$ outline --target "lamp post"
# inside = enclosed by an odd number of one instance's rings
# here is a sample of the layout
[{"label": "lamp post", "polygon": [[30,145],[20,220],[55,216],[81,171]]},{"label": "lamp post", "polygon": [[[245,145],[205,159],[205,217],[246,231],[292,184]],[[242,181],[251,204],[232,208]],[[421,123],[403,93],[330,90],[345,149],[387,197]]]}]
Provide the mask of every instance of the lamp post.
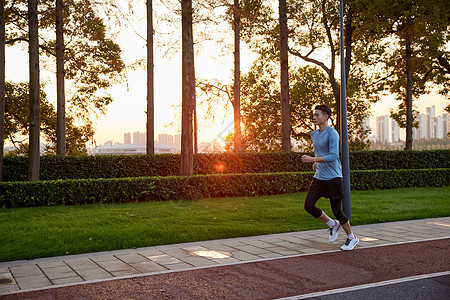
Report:
[{"label": "lamp post", "polygon": [[345,64],[344,37],[343,20],[344,16],[343,11],[343,0],[340,0],[340,41],[341,63],[341,104],[340,108],[341,114],[341,126],[340,130],[341,134],[342,148],[341,156],[342,160],[343,182],[344,195],[343,206],[343,210],[346,215],[350,220],[351,216],[351,202],[350,179],[349,154],[348,141],[347,115],[346,92]]}]

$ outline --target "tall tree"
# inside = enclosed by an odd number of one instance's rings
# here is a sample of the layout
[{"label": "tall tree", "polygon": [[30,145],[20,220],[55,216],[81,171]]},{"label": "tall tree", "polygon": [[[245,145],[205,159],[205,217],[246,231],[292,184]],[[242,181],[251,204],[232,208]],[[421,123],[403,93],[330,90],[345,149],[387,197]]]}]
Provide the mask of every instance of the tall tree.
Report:
[{"label": "tall tree", "polygon": [[[323,0],[291,0],[287,3],[287,13],[289,38],[288,51],[294,61],[303,61],[310,65],[314,65],[320,68],[325,75],[334,95],[334,106],[337,113],[336,129],[340,131],[340,90],[339,81],[336,75],[340,48],[339,43],[339,1]],[[380,81],[381,74],[375,66],[379,62],[375,59],[381,57],[373,55],[379,50],[373,43],[361,43],[364,36],[360,31],[358,21],[365,8],[355,9],[353,0],[348,0],[345,12],[345,26],[346,56],[345,63],[348,88],[347,95],[349,108],[365,106],[380,99],[378,93],[382,88]],[[278,52],[280,45],[278,29],[279,21],[274,18],[274,13],[271,6],[266,4],[264,0],[244,0],[250,12],[244,30],[243,38],[259,53],[267,60],[278,61],[280,58]],[[352,110],[358,115],[349,115],[362,128],[362,119],[359,115],[363,111]],[[374,71],[369,74],[363,72],[368,65]],[[299,134],[291,127],[291,136]],[[360,137],[349,137],[358,139]]]},{"label": "tall tree", "polygon": [[4,0],[0,0],[0,140],[1,138],[0,147],[0,181],[4,180],[3,179],[3,165],[4,151],[5,129],[5,23],[4,4]]},{"label": "tall tree", "polygon": [[[305,41],[303,45],[310,48],[307,52],[294,48],[290,48],[290,53],[302,59],[307,62],[315,64],[324,70],[328,76],[333,92],[335,100],[335,111],[340,112],[340,90],[339,83],[335,76],[336,66],[336,59],[338,48],[337,32],[338,26],[337,18],[338,12],[334,2],[324,0],[319,2],[314,0],[304,4],[301,10],[309,20],[303,20],[315,27],[313,30],[319,31],[321,36],[318,40],[317,37],[311,36]],[[326,45],[330,58],[328,66],[319,59],[313,57],[313,53],[318,45],[322,46]],[[336,129],[340,132],[341,125],[340,122],[340,114],[338,112],[337,119]],[[303,35],[300,39],[312,33],[307,30],[301,33]]]},{"label": "tall tree", "polygon": [[240,14],[240,0],[234,0],[233,13],[234,18],[233,22],[234,36],[234,75],[233,98],[234,126],[234,151],[238,153],[242,151],[241,138],[241,122],[240,99],[240,88],[241,84],[240,71]]},{"label": "tall tree", "polygon": [[153,40],[153,15],[152,0],[147,0],[147,134],[146,151],[148,155],[155,155],[154,144],[154,54],[153,47],[154,49]]},{"label": "tall tree", "polygon": [[396,120],[400,127],[406,128],[406,137],[405,150],[412,150],[412,131],[415,124],[413,106],[413,101],[420,96],[429,92],[431,83],[443,88],[450,82],[450,68],[446,68],[449,64],[448,60],[450,55],[447,44],[450,40],[449,28],[450,8],[448,1],[438,0],[426,0],[414,1],[406,0],[388,4],[383,1],[378,12],[384,21],[381,27],[382,33],[389,34],[398,41],[397,46],[392,49],[392,54],[387,61],[387,68],[394,74],[388,82],[390,90],[401,102],[397,110],[391,109],[391,116]]},{"label": "tall tree", "polygon": [[[194,148],[197,144],[196,139],[197,133],[197,119],[201,118],[203,122],[207,122],[211,116],[208,112],[203,117],[201,108],[208,107],[207,110],[219,103],[219,105],[229,101],[232,105],[235,118],[234,126],[236,125],[235,132],[240,132],[240,108],[239,92],[234,91],[240,87],[240,17],[241,13],[240,6],[241,1],[233,0],[207,0],[203,1],[194,1],[193,9],[194,43],[196,46],[196,53],[201,51],[203,44],[214,43],[216,48],[220,45],[227,42],[230,31],[223,25],[225,21],[230,24],[234,34],[234,54],[235,58],[234,75],[233,83],[229,88],[226,84],[226,91],[222,89],[225,85],[214,79],[212,81],[196,77],[196,87],[202,90],[203,94],[195,95],[194,114]],[[169,10],[168,18],[166,20],[173,23],[174,18],[179,16],[180,10],[173,8],[173,2],[178,5],[177,1],[174,0],[170,1],[166,1],[165,5]],[[228,52],[229,45],[219,48],[224,53]],[[216,96],[218,91],[222,94],[220,98]],[[240,134],[236,134],[236,139],[239,140]],[[232,147],[239,149],[239,142],[237,141],[237,147]],[[175,48],[171,43],[171,51]],[[218,83],[214,87],[211,82]],[[200,110],[197,114],[197,105]],[[237,27],[235,23],[239,23]]]},{"label": "tall tree", "polygon": [[413,86],[412,65],[412,60],[411,37],[411,33],[407,31],[405,39],[405,45],[406,75],[406,95],[405,99],[406,113],[406,137],[405,150],[412,150],[412,145],[413,137],[412,139],[413,119],[413,104],[412,106],[413,99],[412,90]]},{"label": "tall tree", "polygon": [[57,88],[57,124],[56,128],[57,150],[57,155],[66,155],[66,126],[65,103],[65,86],[64,82],[65,78],[64,71],[64,48],[63,25],[63,0],[56,0],[56,66]]},{"label": "tall tree", "polygon": [[[193,98],[193,150],[195,154],[198,154],[198,132],[197,105],[197,96],[195,91]],[[195,69],[194,71],[194,79],[195,77]]]},{"label": "tall tree", "polygon": [[193,40],[192,17],[193,19],[192,8],[192,0],[182,0],[181,5],[182,3],[182,124],[181,147],[180,175],[193,175],[193,115],[195,91],[195,82]]},{"label": "tall tree", "polygon": [[288,42],[287,21],[286,0],[279,0],[279,22],[280,44],[280,60],[281,74],[280,78],[281,94],[280,101],[281,99],[281,130],[282,152],[291,152],[290,137],[290,119],[289,96],[288,51]]},{"label": "tall tree", "polygon": [[38,19],[37,0],[29,0],[28,5],[29,33],[29,63],[30,83],[29,87],[30,91],[29,99],[30,115],[29,143],[28,166],[28,180],[33,181],[39,180],[40,164],[40,102],[39,93],[40,89],[39,62],[39,52],[38,29]]}]

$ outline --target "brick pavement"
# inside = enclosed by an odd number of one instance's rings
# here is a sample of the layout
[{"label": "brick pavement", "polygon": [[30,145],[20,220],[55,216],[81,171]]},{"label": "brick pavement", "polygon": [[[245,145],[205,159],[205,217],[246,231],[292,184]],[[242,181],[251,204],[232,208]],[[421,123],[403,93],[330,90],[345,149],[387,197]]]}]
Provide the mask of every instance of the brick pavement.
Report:
[{"label": "brick pavement", "polygon": [[[331,245],[328,241],[328,229],[317,230],[227,239],[131,249],[29,260],[5,262],[0,262],[0,296],[13,293],[108,280],[177,271],[227,265],[253,261],[333,251],[338,251],[345,240],[345,235],[342,231],[337,241]],[[450,238],[450,217],[353,226],[354,233],[361,239],[358,248],[364,248],[389,244],[446,238]]]}]

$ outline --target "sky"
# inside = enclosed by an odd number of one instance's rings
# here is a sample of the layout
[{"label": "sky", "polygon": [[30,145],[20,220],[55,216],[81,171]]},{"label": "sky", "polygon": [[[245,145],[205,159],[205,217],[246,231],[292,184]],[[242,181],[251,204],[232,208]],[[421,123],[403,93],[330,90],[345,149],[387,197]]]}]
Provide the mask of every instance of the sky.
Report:
[{"label": "sky", "polygon": [[[110,92],[115,101],[107,107],[106,115],[99,118],[96,123],[95,145],[101,145],[108,141],[123,143],[124,133],[145,132],[146,128],[146,70],[137,70],[127,73],[127,82],[113,87]],[[171,51],[169,56],[164,56],[166,48],[157,46],[154,50],[155,66],[155,140],[160,133],[178,134],[180,126],[180,111],[174,107],[181,104],[181,51]],[[225,83],[232,84],[233,56],[232,51],[223,51],[222,46],[218,47],[213,43],[207,42],[198,47],[195,59],[196,76],[203,78],[216,78]],[[145,19],[142,15],[136,18],[138,24],[120,31],[114,40],[122,47],[124,63],[131,63],[135,60],[145,58],[146,52],[145,42],[136,32],[142,36],[146,36]],[[28,52],[21,46],[15,46],[6,48],[6,79],[17,82],[28,80]],[[200,123],[199,142],[210,142],[232,121],[231,105],[228,105],[228,113],[224,120],[209,124]],[[420,97],[415,103],[416,107],[422,114],[428,106],[436,106],[436,115],[441,115],[447,103],[440,95],[434,93]],[[372,105],[371,127],[375,129],[375,116],[389,115],[389,109],[397,107],[398,103],[393,96],[384,96],[382,100]],[[41,64],[41,82],[45,84],[45,89],[49,100],[56,104],[56,77],[53,71],[46,66]],[[250,69],[252,62],[256,57],[242,42],[241,47],[241,72],[245,73]],[[232,39],[232,30],[228,38]],[[171,125],[172,121],[176,126]]]},{"label": "sky", "polygon": [[[146,70],[139,70],[129,75],[128,82],[128,90],[123,86],[116,87],[113,94],[116,100],[109,107],[106,115],[98,120],[96,139],[97,144],[102,144],[106,141],[123,142],[123,134],[127,132],[146,131]],[[179,111],[174,110],[173,106],[181,104],[181,51],[172,54],[170,58],[163,58],[160,49],[155,48],[155,137],[161,133],[177,134],[180,130],[169,125]],[[217,78],[223,82],[232,83],[233,57],[232,51],[224,56],[218,56],[213,45],[206,45],[197,53],[195,60],[196,76],[203,78]],[[139,44],[133,31],[123,34],[118,41],[124,50],[124,57],[130,61],[134,57],[144,57],[146,53],[145,45],[141,44],[137,47],[132,45]],[[199,141],[208,142],[215,138],[232,120],[231,105],[228,105],[229,111],[224,123],[218,122],[207,127],[204,123],[200,124]],[[372,105],[371,127],[376,128],[375,116],[388,115],[390,108],[395,108],[399,103],[393,95],[382,97],[382,100]],[[417,109],[425,113],[425,107],[436,106],[436,114],[441,115],[446,105],[446,101],[439,95],[435,93],[420,97],[415,103]],[[245,44],[241,44],[241,73],[247,73],[257,56],[248,49]],[[175,122],[180,128],[179,116]]]}]

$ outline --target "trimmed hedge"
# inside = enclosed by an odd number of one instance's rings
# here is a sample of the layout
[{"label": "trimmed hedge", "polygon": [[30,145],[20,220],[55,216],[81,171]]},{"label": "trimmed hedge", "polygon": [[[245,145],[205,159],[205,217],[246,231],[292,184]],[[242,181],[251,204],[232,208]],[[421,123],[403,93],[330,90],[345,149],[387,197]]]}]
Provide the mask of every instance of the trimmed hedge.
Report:
[{"label": "trimmed hedge", "polygon": [[[41,180],[76,179],[101,178],[117,178],[163,176],[179,176],[180,160],[180,154],[165,154],[152,156],[142,155],[113,155],[69,157],[53,156],[41,156],[41,171],[40,176]],[[247,173],[290,172],[311,171],[311,164],[301,163],[301,154],[297,153],[290,154],[278,153],[246,153],[239,155],[230,153],[222,154],[202,154],[194,155],[194,174],[217,174],[222,173],[226,174]],[[26,157],[7,157],[4,161],[4,181],[27,181],[27,169],[28,163]],[[224,167],[223,171],[217,171],[216,166],[221,163]]]},{"label": "trimmed hedge", "polygon": [[397,188],[420,187],[441,187],[450,185],[450,168],[444,169],[413,169],[391,170],[365,170],[351,171],[350,174],[351,189],[356,190],[365,190],[388,189]]},{"label": "trimmed hedge", "polygon": [[353,151],[349,153],[350,163],[350,168],[353,170],[367,170],[390,169],[425,169],[450,168],[450,150],[434,150],[412,151],[406,151],[402,150],[396,151],[388,151],[381,150],[373,151]]},{"label": "trimmed hedge", "polygon": [[[288,173],[233,174],[211,175],[152,177],[105,179],[88,179],[24,182],[0,182],[0,206],[5,208],[35,206],[70,205],[97,203],[116,203],[140,201],[158,201],[188,199],[195,199],[209,197],[225,197],[267,195],[306,191],[309,185],[314,172],[292,172]],[[351,181],[352,189],[359,190],[382,189],[406,187],[445,186],[449,185],[450,169],[393,170],[364,170],[351,172]]]},{"label": "trimmed hedge", "polygon": [[[167,176],[174,175],[173,171],[179,168],[179,156],[175,155],[158,155],[154,156],[138,155],[121,155],[117,156],[82,156],[74,157],[70,156],[66,157],[60,156],[42,156],[40,160],[40,180],[77,179],[100,178],[120,178],[131,177],[154,176]],[[4,160],[4,172],[3,170],[4,181],[23,181],[27,180],[27,172],[28,164],[27,157],[6,157]]]},{"label": "trimmed hedge", "polygon": [[[166,154],[153,156],[141,155],[95,156],[70,157],[52,156],[41,156],[41,180],[76,179],[101,178],[117,178],[163,176],[179,176],[179,169],[180,155],[170,155]],[[231,153],[215,154],[199,154],[194,156],[194,174],[220,174],[294,172],[311,172],[311,164],[302,163],[301,159],[302,153],[291,153],[243,153],[239,155]],[[450,150],[431,150],[429,151],[358,151],[350,152],[350,170],[401,169],[421,169],[450,168]],[[25,181],[27,177],[27,157],[5,157],[4,162],[3,181]],[[216,168],[217,164],[222,164],[225,168],[220,172]]]}]

